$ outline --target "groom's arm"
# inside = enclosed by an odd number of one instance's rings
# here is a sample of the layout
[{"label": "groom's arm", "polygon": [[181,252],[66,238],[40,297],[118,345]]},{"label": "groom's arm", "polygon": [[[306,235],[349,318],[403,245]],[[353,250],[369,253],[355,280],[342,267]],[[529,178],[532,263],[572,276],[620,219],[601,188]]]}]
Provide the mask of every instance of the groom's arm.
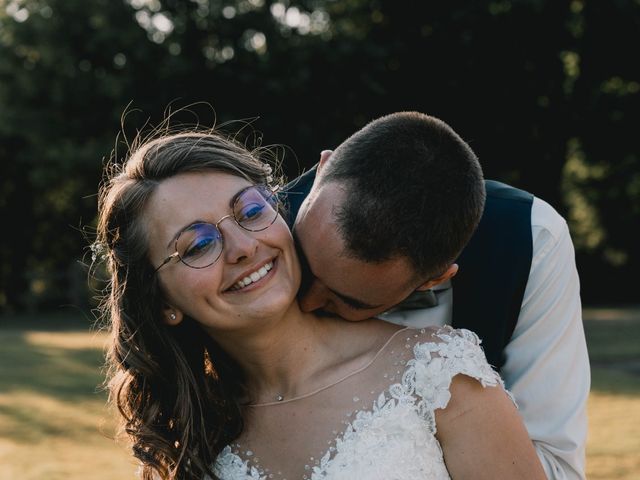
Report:
[{"label": "groom's arm", "polygon": [[590,370],[582,321],[579,283],[573,247],[566,223],[548,204],[536,198],[532,212],[533,254],[531,270],[516,328],[510,342],[505,350],[507,360],[501,371],[507,387],[515,396],[521,414],[549,479],[584,479],[586,434],[587,430],[586,404],[590,386]]}]

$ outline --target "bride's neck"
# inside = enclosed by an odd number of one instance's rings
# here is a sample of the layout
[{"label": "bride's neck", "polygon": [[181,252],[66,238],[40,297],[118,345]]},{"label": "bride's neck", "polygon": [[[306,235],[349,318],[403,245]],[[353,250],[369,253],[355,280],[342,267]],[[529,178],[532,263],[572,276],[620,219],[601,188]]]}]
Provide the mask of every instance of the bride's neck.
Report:
[{"label": "bride's neck", "polygon": [[330,348],[332,327],[340,320],[329,318],[320,318],[313,314],[303,313],[295,304],[282,317],[246,331],[221,335],[216,335],[216,339],[221,345],[241,366],[247,377],[249,390],[256,395],[295,391],[305,379],[324,367],[324,363],[330,361],[333,355]]}]

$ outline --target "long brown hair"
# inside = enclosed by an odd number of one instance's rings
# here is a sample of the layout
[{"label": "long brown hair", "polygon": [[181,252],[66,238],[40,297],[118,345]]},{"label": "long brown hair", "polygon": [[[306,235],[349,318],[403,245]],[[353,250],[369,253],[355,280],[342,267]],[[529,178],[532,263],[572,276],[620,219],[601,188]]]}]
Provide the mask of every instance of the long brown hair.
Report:
[{"label": "long brown hair", "polygon": [[163,296],[148,257],[148,240],[142,219],[150,196],[161,181],[183,172],[217,170],[242,177],[257,185],[271,182],[270,166],[259,159],[259,154],[217,133],[186,132],[159,137],[135,147],[124,164],[112,164],[106,168],[106,177],[100,187],[96,244],[106,262],[108,285],[102,298],[100,312],[110,331],[110,340],[107,355],[109,398],[121,413],[121,426],[131,440],[134,455],[141,461],[142,479],[149,480],[159,476],[164,479],[200,479],[206,474],[214,476],[211,470],[218,453],[242,432],[243,422],[240,398],[244,396],[244,376],[239,366],[203,331],[195,320],[187,317],[177,326],[166,325],[162,318]]}]

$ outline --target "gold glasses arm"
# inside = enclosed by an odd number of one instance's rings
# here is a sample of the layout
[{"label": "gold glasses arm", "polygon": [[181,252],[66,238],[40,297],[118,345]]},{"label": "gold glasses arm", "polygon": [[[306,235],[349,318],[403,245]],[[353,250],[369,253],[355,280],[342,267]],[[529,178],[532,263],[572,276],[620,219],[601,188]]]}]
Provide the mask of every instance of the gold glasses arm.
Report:
[{"label": "gold glasses arm", "polygon": [[177,251],[175,252],[166,258],[164,260],[159,266],[155,269],[154,274],[158,272],[158,270],[164,266],[172,260],[173,258],[178,257],[179,257],[179,252]]}]

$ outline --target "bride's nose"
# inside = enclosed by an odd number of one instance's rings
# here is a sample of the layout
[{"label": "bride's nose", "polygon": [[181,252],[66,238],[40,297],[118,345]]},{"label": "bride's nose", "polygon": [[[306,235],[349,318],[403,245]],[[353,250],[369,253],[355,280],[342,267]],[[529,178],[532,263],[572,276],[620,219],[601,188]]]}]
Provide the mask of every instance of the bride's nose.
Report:
[{"label": "bride's nose", "polygon": [[252,258],[255,254],[259,245],[259,240],[255,237],[256,233],[248,231],[239,226],[233,219],[228,219],[232,221],[225,222],[218,226],[223,235],[224,247],[223,255],[226,263],[236,263],[246,258]]}]

